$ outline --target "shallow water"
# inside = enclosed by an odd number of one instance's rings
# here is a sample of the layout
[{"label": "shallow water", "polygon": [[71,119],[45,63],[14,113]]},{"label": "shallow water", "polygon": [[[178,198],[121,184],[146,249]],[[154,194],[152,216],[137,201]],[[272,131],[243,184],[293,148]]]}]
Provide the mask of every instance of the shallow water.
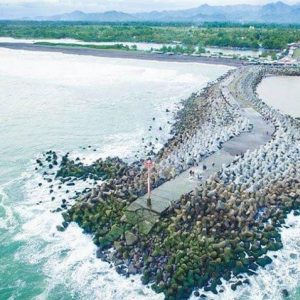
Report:
[{"label": "shallow water", "polygon": [[[49,192],[49,185],[44,182],[41,175],[34,170],[34,159],[42,153],[50,149],[63,153],[67,151],[85,158],[87,162],[101,156],[116,155],[129,159],[141,149],[141,137],[152,139],[157,136],[161,144],[167,139],[170,126],[166,123],[172,119],[172,113],[166,113],[166,107],[174,112],[177,103],[227,71],[229,67],[198,64],[172,63],[100,58],[52,53],[27,52],[0,48],[0,245],[0,299],[65,299],[163,299],[162,295],[158,295],[140,283],[139,277],[135,276],[128,279],[121,277],[106,264],[95,258],[96,249],[90,236],[84,235],[79,227],[73,224],[63,233],[57,231],[55,227],[62,222],[61,212],[50,212],[59,206],[63,197],[71,197],[72,191],[67,195],[65,190],[59,190],[55,182],[53,189],[56,200],[52,201]],[[153,131],[148,131],[149,125],[153,125]],[[38,182],[43,182],[43,187],[38,187]],[[158,130],[159,126],[163,126],[163,131]],[[84,187],[76,186],[79,190]],[[93,147],[83,149],[89,145]]]},{"label": "shallow water", "polygon": [[252,50],[240,49],[228,48],[210,47],[205,47],[206,51],[208,51],[212,54],[218,54],[222,53],[224,55],[235,56],[233,55],[244,57],[259,57],[263,52],[263,50]]},{"label": "shallow water", "polygon": [[300,77],[292,76],[271,76],[264,79],[258,87],[257,92],[261,99],[269,105],[275,108],[280,110],[283,114],[288,114],[294,117],[300,117]]},{"label": "shallow water", "polygon": [[139,42],[135,43],[131,42],[121,42],[123,41],[117,42],[86,42],[79,40],[67,38],[63,39],[18,39],[7,37],[0,37],[0,43],[26,43],[31,44],[39,42],[59,43],[68,44],[89,45],[107,45],[124,44],[122,45],[131,47],[135,45],[137,49],[142,51],[159,50],[164,45],[172,47],[176,47],[175,46],[174,44],[167,44],[149,43],[145,43]]},{"label": "shallow water", "polygon": [[[0,43],[26,43],[31,44],[39,42],[59,43],[66,44],[91,45],[111,45],[122,44],[129,47],[136,46],[138,50],[145,51],[156,50],[160,50],[163,46],[172,47],[176,47],[176,44],[168,44],[150,43],[136,42],[138,43],[128,42],[121,42],[123,41],[115,42],[86,42],[79,40],[69,38],[59,39],[19,39],[8,37],[0,37]],[[258,57],[265,51],[261,49],[257,50],[238,49],[232,48],[209,47],[205,47],[206,52],[213,54],[219,54],[221,53],[225,55],[232,56],[236,55],[242,57]]]}]

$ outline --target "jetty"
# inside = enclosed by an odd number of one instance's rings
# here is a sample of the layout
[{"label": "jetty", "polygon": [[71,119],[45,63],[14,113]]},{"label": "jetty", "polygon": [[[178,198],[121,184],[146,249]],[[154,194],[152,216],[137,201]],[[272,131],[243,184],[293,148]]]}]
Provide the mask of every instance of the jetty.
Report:
[{"label": "jetty", "polygon": [[152,192],[151,205],[147,204],[147,175],[143,159],[129,166],[120,162],[100,161],[103,169],[115,170],[115,177],[92,192],[85,195],[65,214],[65,222],[77,221],[86,231],[95,232],[94,241],[98,245],[97,256],[115,265],[118,273],[127,276],[143,273],[142,282],[151,285],[156,292],[165,294],[166,299],[188,299],[193,290],[217,293],[222,291],[222,278],[230,282],[232,290],[243,284],[237,275],[246,273],[253,275],[257,269],[273,262],[267,251],[277,251],[283,248],[279,229],[283,226],[288,213],[300,214],[300,167],[299,160],[300,124],[298,120],[270,107],[256,96],[256,87],[268,74],[299,76],[299,69],[247,67],[233,70],[196,95],[187,100],[174,127],[174,136],[157,155],[151,178],[152,185],[156,187]]},{"label": "jetty", "polygon": [[[268,122],[252,107],[251,103],[244,99],[241,93],[237,98],[232,91],[235,91],[240,83],[240,77],[235,74],[229,77],[224,81],[219,83],[222,94],[231,105],[237,105],[240,109],[242,116],[249,120],[252,127],[250,131],[244,132],[224,143],[221,149],[206,158],[198,165],[190,168],[171,180],[154,189],[151,193],[151,206],[148,205],[148,196],[147,194],[139,198],[128,206],[126,213],[124,217],[130,223],[138,226],[141,233],[148,234],[159,219],[172,205],[175,205],[182,195],[190,193],[200,184],[206,181],[209,177],[236,160],[238,156],[243,154],[247,151],[252,151],[267,143],[270,139],[275,129],[272,123]],[[196,178],[190,174],[201,174],[201,177]]]}]

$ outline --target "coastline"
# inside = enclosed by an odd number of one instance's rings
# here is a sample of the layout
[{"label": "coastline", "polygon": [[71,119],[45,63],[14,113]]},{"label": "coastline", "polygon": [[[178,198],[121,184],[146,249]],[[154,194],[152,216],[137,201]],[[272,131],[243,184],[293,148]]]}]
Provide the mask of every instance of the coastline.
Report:
[{"label": "coastline", "polygon": [[236,67],[247,65],[247,62],[228,58],[200,57],[192,56],[176,55],[156,54],[147,52],[139,51],[128,51],[110,50],[88,49],[83,47],[79,47],[47,46],[31,44],[23,43],[0,43],[0,47],[16,50],[34,51],[49,52],[57,52],[67,54],[79,55],[101,57],[114,58],[129,59],[148,60],[166,62],[177,62],[198,63],[207,64],[222,65],[226,65]]}]

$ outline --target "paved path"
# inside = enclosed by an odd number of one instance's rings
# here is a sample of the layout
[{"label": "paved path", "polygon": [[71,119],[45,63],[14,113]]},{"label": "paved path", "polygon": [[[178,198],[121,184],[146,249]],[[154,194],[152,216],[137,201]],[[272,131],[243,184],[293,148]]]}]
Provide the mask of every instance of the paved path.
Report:
[{"label": "paved path", "polygon": [[[244,113],[253,125],[253,129],[249,132],[242,133],[242,134],[233,138],[224,144],[221,149],[202,161],[198,167],[193,167],[182,173],[174,179],[167,182],[152,191],[152,205],[150,209],[147,205],[147,195],[139,198],[129,207],[129,210],[136,210],[140,208],[149,209],[156,213],[161,214],[171,205],[171,203],[179,200],[181,195],[191,192],[198,182],[204,181],[221,169],[223,165],[227,165],[233,162],[237,155],[244,153],[249,149],[251,151],[268,142],[274,129],[271,125],[267,124],[258,113],[251,108],[244,109]],[[191,179],[190,170],[193,170],[196,174],[201,173],[202,178],[200,181]],[[207,170],[203,171],[203,165],[207,166]]]},{"label": "paved path", "polygon": [[[169,208],[171,204],[179,200],[182,195],[193,191],[197,184],[203,182],[221,169],[223,165],[228,165],[236,159],[236,155],[240,155],[244,153],[248,150],[251,151],[265,144],[269,141],[274,130],[273,125],[264,121],[261,115],[251,107],[243,107],[241,110],[241,114],[248,119],[253,126],[252,130],[249,132],[245,132],[224,143],[222,148],[202,161],[200,165],[196,167],[192,167],[175,178],[163,184],[152,192],[152,203],[151,207],[147,207],[147,195],[141,197],[131,204],[128,209],[128,212],[132,214],[142,211],[147,211],[146,215],[144,215],[144,221],[148,224],[144,225],[147,227],[146,233],[150,231],[155,222],[159,219],[160,215]],[[191,178],[190,174],[190,170],[193,170],[196,174],[200,174],[202,177],[200,180]],[[208,168],[204,171],[203,169],[204,164]],[[233,99],[230,101],[235,101],[235,104],[241,106]]]}]

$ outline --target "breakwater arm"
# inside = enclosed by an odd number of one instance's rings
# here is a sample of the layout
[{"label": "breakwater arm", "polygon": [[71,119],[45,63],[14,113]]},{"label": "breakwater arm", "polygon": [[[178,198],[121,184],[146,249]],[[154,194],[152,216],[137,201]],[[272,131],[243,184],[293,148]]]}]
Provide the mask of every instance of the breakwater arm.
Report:
[{"label": "breakwater arm", "polygon": [[[232,281],[231,289],[235,290],[237,286],[244,283],[235,276],[243,273],[254,274],[259,267],[263,267],[272,262],[267,252],[282,248],[280,229],[288,213],[292,211],[300,213],[300,126],[299,121],[283,114],[269,107],[259,99],[255,93],[256,86],[266,74],[293,73],[293,70],[256,67],[245,67],[234,71],[210,86],[201,94],[187,101],[174,130],[174,136],[157,155],[157,163],[168,169],[167,175],[158,169],[157,176],[166,176],[156,191],[169,194],[179,188],[179,193],[160,211],[141,205],[141,198],[137,194],[139,187],[145,194],[144,178],[139,171],[142,167],[140,163],[125,168],[126,174],[111,180],[79,201],[64,215],[67,222],[75,221],[94,235],[94,241],[99,247],[98,256],[115,264],[118,272],[125,275],[141,273],[144,284],[151,283],[156,292],[163,292],[167,299],[187,299],[195,288],[216,293],[220,292],[221,278]],[[193,189],[187,176],[190,170],[202,170],[198,181],[193,183]],[[205,136],[200,134],[203,128],[212,130],[204,130],[210,143],[190,148],[198,141],[202,141]],[[200,156],[190,160],[185,160],[194,149]],[[129,210],[133,202],[138,201],[139,209]],[[114,186],[117,182],[122,188],[122,196]],[[112,257],[106,249],[113,246],[115,251]],[[182,159],[168,160],[168,157],[178,157]],[[133,216],[125,215],[129,211],[134,212]],[[151,224],[142,224],[149,219]],[[200,152],[209,148],[208,152]],[[226,162],[219,168],[222,161]],[[136,195],[129,198],[128,194]],[[154,200],[161,201],[162,197]],[[135,181],[136,176],[141,176]],[[205,159],[208,165],[204,165]]]}]

